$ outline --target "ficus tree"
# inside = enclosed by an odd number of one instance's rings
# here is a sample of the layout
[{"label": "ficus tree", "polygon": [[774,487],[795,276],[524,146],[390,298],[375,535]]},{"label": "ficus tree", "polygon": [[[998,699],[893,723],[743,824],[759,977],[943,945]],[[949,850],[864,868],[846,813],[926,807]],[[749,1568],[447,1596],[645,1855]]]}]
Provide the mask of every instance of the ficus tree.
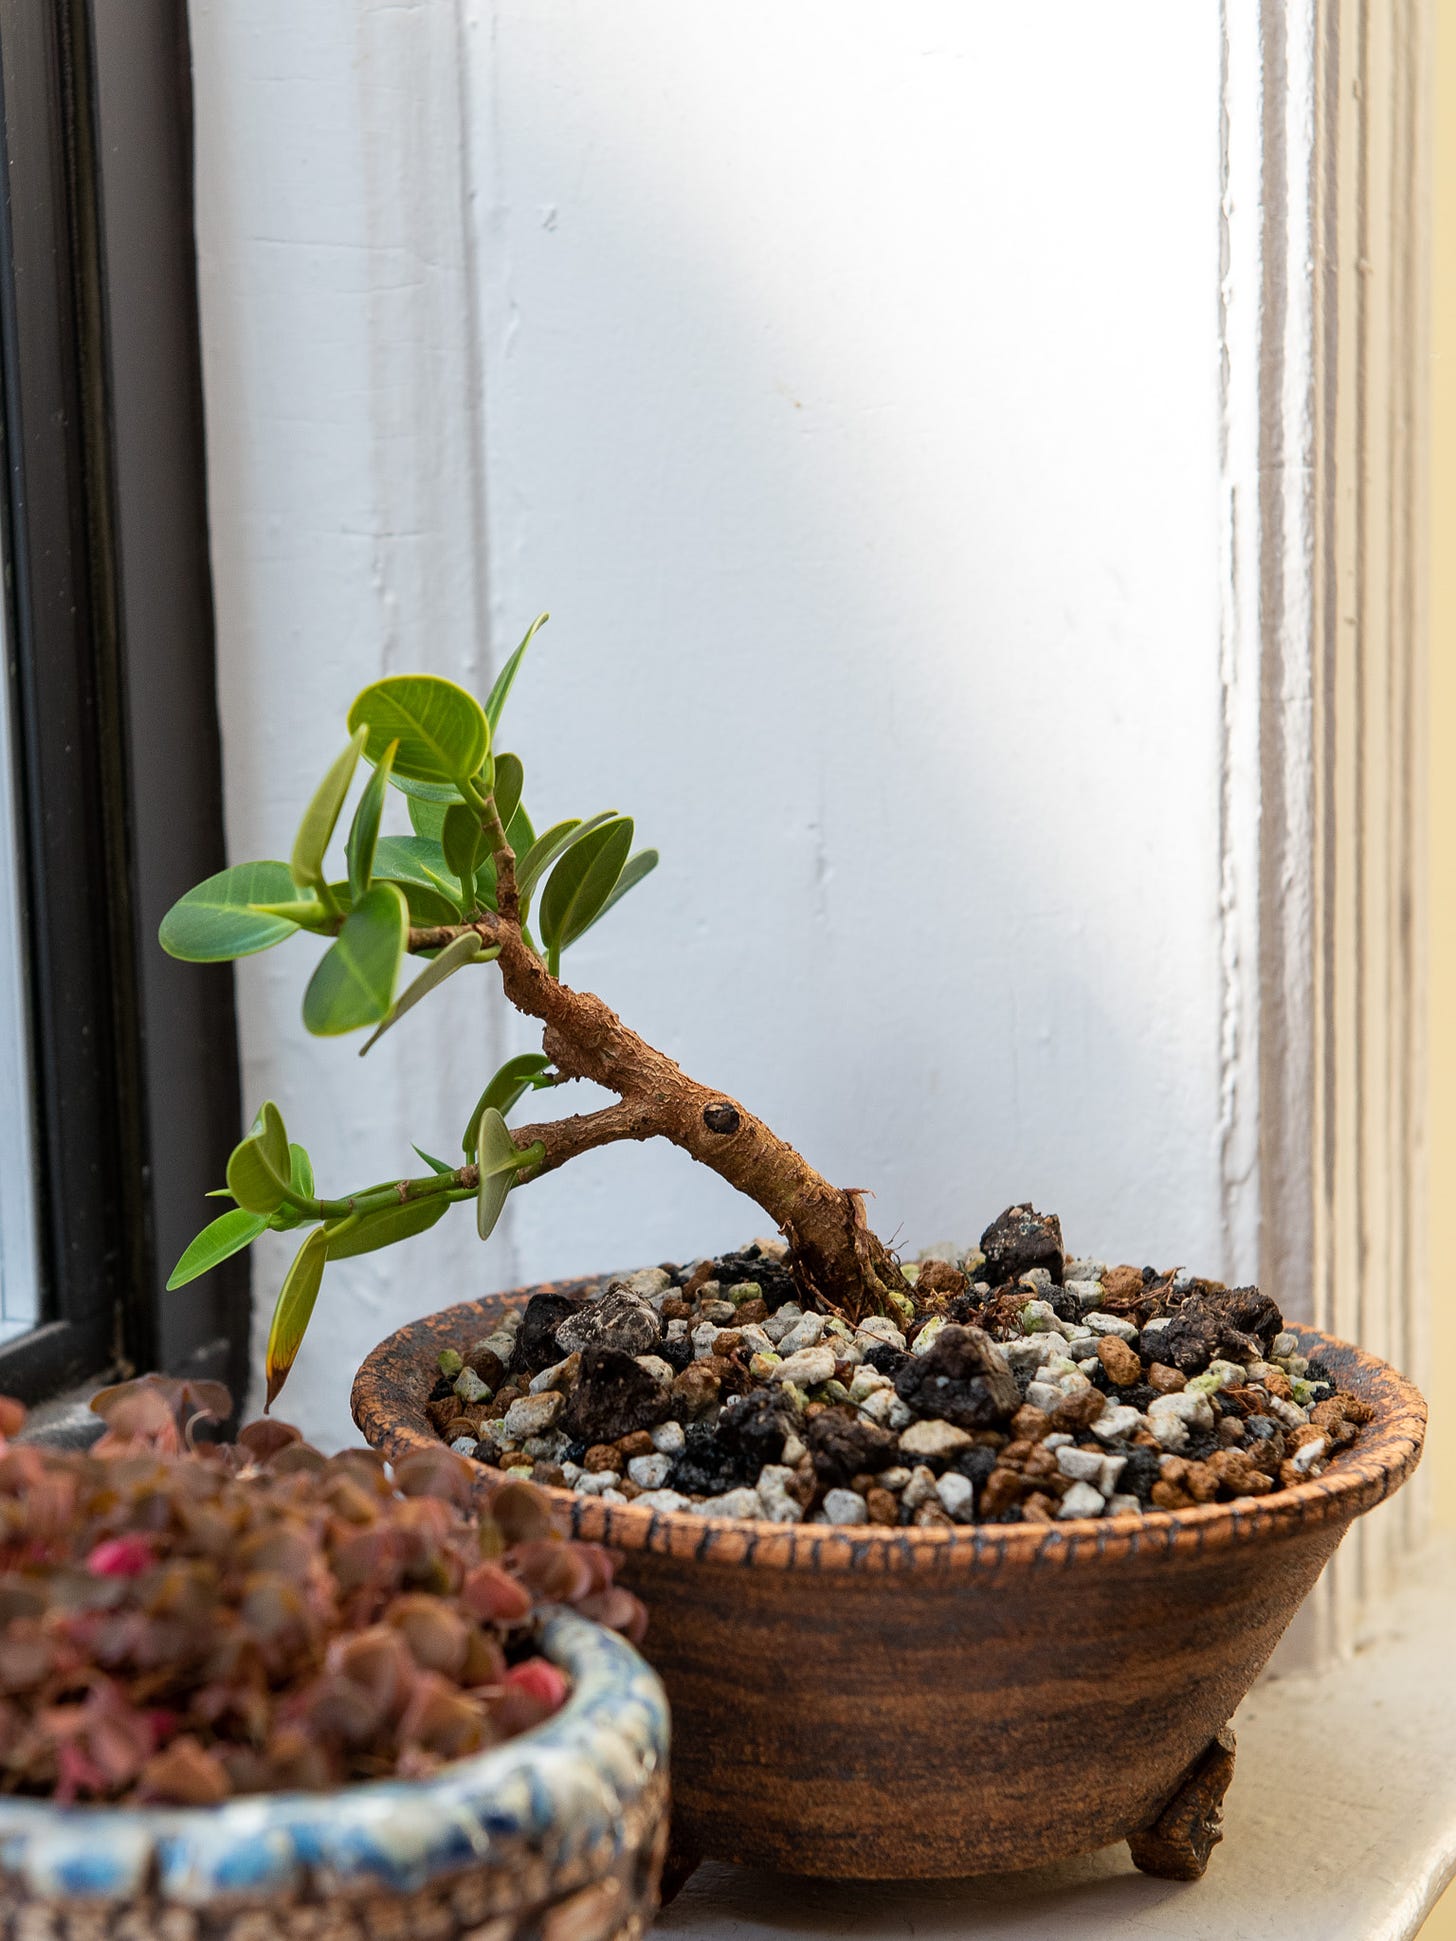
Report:
[{"label": "ficus tree", "polygon": [[[664,1137],[757,1202],[784,1234],[807,1295],[849,1319],[908,1310],[910,1292],[892,1256],[866,1225],[861,1190],[835,1188],[743,1104],[696,1080],[625,1025],[602,999],[562,981],[562,955],[656,866],[656,850],[633,850],[634,822],[613,810],[561,821],[537,833],[524,805],[522,761],[496,746],[503,709],[543,614],[507,661],[484,704],[453,682],[431,675],[390,676],[366,687],[348,711],[348,741],[323,777],[299,824],[290,860],[240,863],[198,884],[169,910],[159,940],[171,956],[203,964],[237,959],[304,934],[325,942],[305,989],[302,1016],[309,1032],[326,1037],[367,1030],[361,1054],[457,973],[495,977],[507,1002],[541,1025],[541,1049],[511,1059],[487,1080],[462,1132],[460,1164],[414,1148],[426,1172],[323,1195],[306,1148],[290,1139],[277,1105],[267,1101],[229,1160],[223,1197],[234,1202],[188,1246],[167,1284],[175,1290],[249,1245],[266,1230],[304,1233],[277,1300],[266,1350],[267,1401],[275,1399],[295,1360],[329,1263],[409,1239],[434,1225],[455,1203],[472,1202],[481,1239],[489,1238],[509,1194],[591,1149],[616,1141]],[[510,1117],[531,1090],[587,1079],[616,1096],[600,1110],[516,1125]],[[346,829],[343,875],[331,874],[330,856],[361,761],[368,773]],[[389,791],[402,792],[413,834],[383,833]],[[421,959],[420,971],[400,988],[406,958]]]}]

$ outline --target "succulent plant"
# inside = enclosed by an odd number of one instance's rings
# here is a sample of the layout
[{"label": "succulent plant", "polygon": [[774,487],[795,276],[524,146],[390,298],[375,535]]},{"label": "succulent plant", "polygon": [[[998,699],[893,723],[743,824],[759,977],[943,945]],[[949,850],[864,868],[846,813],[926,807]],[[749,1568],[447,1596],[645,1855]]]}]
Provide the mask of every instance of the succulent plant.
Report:
[{"label": "succulent plant", "polygon": [[[278,1296],[266,1354],[269,1404],[290,1373],[330,1262],[422,1234],[456,1202],[473,1203],[482,1240],[490,1235],[510,1191],[607,1142],[664,1137],[755,1200],[786,1235],[803,1293],[853,1321],[875,1312],[908,1319],[915,1298],[894,1257],[867,1227],[861,1189],[836,1189],[748,1108],[694,1079],[625,1025],[600,998],[561,981],[561,956],[656,866],[656,850],[632,851],[634,822],[614,811],[559,821],[537,834],[523,803],[523,763],[497,746],[503,708],[543,614],[530,628],[483,704],[451,681],[424,674],[392,675],[365,688],[347,712],[348,741],[319,784],[298,828],[290,859],[246,862],[221,871],[184,894],[163,919],[159,941],[172,956],[199,964],[234,960],[306,934],[325,942],[302,999],[305,1028],[322,1037],[369,1030],[363,1051],[451,977],[491,967],[508,1002],[542,1027],[541,1050],[515,1056],[488,1079],[462,1130],[463,1164],[415,1148],[428,1171],[338,1193],[320,1194],[308,1150],[290,1139],[276,1104],[267,1101],[229,1161],[223,1197],[234,1201],[187,1248],[167,1285],[175,1289],[247,1246],[264,1231],[308,1228]],[[613,1104],[519,1128],[506,1119],[528,1091],[585,1079],[615,1095]],[[343,874],[330,873],[329,853],[361,759],[371,771],[348,824]],[[413,835],[385,833],[382,820],[391,789],[403,793]],[[400,972],[409,955],[426,961],[402,992]]]},{"label": "succulent plant", "polygon": [[17,1442],[25,1411],[0,1398],[0,1781],[5,1791],[70,1801],[213,1803],[233,1795],[281,1789],[325,1789],[382,1775],[421,1776],[541,1722],[566,1698],[564,1674],[535,1651],[532,1619],[540,1602],[563,1603],[638,1638],[646,1618],[638,1601],[614,1583],[608,1553],[561,1536],[539,1490],[513,1481],[483,1500],[479,1472],[444,1448],[407,1457],[390,1470],[363,1448],[326,1458],[276,1419],[248,1425],[231,1445],[202,1438],[231,1408],[220,1384],[146,1379],[105,1390],[94,1403],[107,1428],[85,1454]]}]

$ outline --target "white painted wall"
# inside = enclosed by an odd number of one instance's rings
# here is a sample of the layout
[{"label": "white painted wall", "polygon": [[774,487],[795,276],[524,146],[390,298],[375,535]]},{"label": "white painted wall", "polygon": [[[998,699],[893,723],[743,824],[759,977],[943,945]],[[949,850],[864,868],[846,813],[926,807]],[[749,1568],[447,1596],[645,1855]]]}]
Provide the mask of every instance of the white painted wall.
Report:
[{"label": "white painted wall", "polygon": [[[1214,7],[908,4],[525,1],[192,0],[199,150],[199,236],[231,856],[282,853],[355,689],[381,670],[423,666],[481,684],[539,606],[555,615],[510,707],[538,818],[617,805],[665,852],[661,871],[579,948],[570,968],[691,1070],[747,1099],[837,1181],[875,1188],[874,1222],[909,1246],[979,1228],[1016,1197],[1059,1210],[1077,1248],[1230,1270],[1221,1166],[1219,332],[1219,35]],[[504,1233],[482,1252],[464,1215],[404,1250],[334,1269],[286,1401],[322,1440],[344,1439],[352,1367],[383,1332],[429,1306],[525,1278],[691,1254],[762,1230],[757,1212],[671,1150],[633,1147],[598,1153],[512,1199]],[[312,947],[298,944],[240,967],[247,1100],[275,1095],[331,1186],[386,1174],[420,1144],[449,1146],[491,1062],[522,1037],[483,988],[431,1003],[361,1067],[348,1046],[307,1040],[297,1016]],[[260,1252],[257,1294],[265,1322],[285,1255]]]}]

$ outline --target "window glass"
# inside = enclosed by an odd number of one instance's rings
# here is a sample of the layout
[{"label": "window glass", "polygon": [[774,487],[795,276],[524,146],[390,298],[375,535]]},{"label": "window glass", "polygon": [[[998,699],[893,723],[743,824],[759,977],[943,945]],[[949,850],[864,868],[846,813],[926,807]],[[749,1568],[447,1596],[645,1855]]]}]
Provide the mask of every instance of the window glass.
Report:
[{"label": "window glass", "polygon": [[[36,1324],[39,1314],[29,1060],[26,967],[15,819],[14,766],[8,679],[0,678],[0,1342],[9,1340]],[[0,633],[0,675],[9,659]]]}]

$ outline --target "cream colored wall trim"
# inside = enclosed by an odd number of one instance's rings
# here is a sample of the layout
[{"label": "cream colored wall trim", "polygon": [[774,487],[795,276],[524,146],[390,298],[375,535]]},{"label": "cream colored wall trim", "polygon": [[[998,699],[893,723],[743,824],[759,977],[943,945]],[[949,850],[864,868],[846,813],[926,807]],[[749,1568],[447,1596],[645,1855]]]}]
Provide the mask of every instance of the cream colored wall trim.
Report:
[{"label": "cream colored wall trim", "polygon": [[[1229,0],[1225,8],[1224,379],[1225,1083],[1224,1194],[1230,1260],[1255,1269],[1291,1311],[1383,1354],[1420,1379],[1425,1341],[1423,1018],[1426,275],[1429,251],[1428,0]],[[1356,1528],[1304,1623],[1304,1654],[1349,1648],[1367,1600],[1384,1593],[1393,1557],[1412,1546],[1425,1521],[1419,1485]]]}]

